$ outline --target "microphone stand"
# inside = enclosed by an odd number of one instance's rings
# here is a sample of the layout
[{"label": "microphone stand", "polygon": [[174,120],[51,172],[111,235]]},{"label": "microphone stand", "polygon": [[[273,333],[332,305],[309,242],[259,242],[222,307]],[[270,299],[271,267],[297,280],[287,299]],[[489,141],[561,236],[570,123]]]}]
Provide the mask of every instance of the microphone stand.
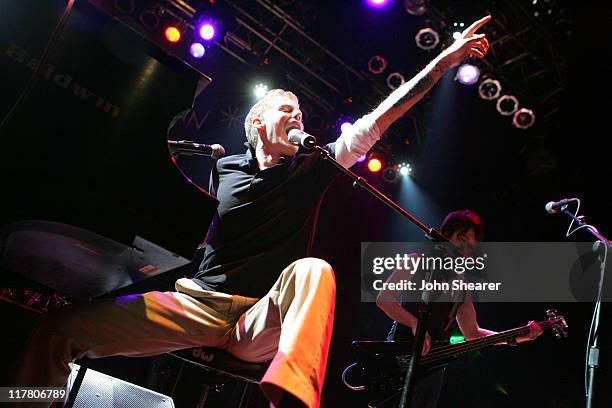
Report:
[{"label": "microphone stand", "polygon": [[[601,284],[598,290],[598,296],[595,304],[593,320],[593,330],[594,336],[592,345],[589,345],[587,362],[588,366],[587,394],[586,397],[586,408],[593,408],[596,406],[595,393],[596,379],[599,367],[599,358],[600,350],[599,345],[600,341],[599,336],[599,326],[601,311],[602,299],[601,299],[603,287]],[[560,209],[582,228],[583,225],[585,229],[599,241],[609,248],[612,246],[610,241],[600,233],[597,229],[592,226],[587,224],[582,217],[578,217],[567,210],[567,205]],[[604,273],[607,260],[604,256],[601,262],[601,267],[602,273]]]},{"label": "microphone stand", "polygon": [[[352,179],[354,188],[360,187],[411,222],[424,232],[426,238],[433,242],[444,242],[449,243],[448,239],[434,228],[426,225],[374,187],[364,178],[359,176],[339,163],[332,157],[328,151],[317,145],[310,147],[318,152],[322,158],[330,163],[343,173]],[[404,381],[399,408],[406,407],[407,400],[412,388],[413,379],[416,367],[420,360],[424,342],[429,314],[430,291],[423,291],[419,308],[417,327],[415,336],[415,340],[412,346],[412,353]],[[430,270],[425,273],[425,280],[430,283],[434,272]]]}]

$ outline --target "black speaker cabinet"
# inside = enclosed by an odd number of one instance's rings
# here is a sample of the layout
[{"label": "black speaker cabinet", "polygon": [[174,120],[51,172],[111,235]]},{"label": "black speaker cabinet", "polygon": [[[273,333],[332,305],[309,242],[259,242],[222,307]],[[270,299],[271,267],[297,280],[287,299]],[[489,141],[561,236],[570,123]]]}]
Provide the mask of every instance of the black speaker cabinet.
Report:
[{"label": "black speaker cabinet", "polygon": [[[173,399],[167,396],[96,371],[91,369],[87,369],[83,382],[80,387],[72,408],[174,408],[174,404]],[[81,366],[75,364],[68,382],[70,391]]]}]

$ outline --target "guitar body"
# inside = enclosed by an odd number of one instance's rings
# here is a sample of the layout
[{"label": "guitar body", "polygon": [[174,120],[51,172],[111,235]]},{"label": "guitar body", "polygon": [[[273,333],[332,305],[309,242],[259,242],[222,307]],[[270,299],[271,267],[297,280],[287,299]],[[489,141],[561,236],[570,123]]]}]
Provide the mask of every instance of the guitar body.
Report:
[{"label": "guitar body", "polygon": [[[361,366],[369,401],[369,405],[374,407],[379,405],[402,390],[408,363],[411,357],[412,341],[355,341],[351,344]],[[415,374],[415,381],[430,371],[444,366],[454,358],[452,356],[444,361],[438,361],[434,363],[423,363],[418,365]]]}]

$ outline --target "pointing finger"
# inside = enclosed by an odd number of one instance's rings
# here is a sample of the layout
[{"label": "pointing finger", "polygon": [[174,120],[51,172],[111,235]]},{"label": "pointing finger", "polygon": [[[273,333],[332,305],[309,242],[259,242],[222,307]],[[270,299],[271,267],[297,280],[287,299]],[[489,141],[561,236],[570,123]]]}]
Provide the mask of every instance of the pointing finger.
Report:
[{"label": "pointing finger", "polygon": [[465,30],[464,29],[463,35],[464,37],[468,36],[472,36],[477,30],[489,21],[492,19],[491,15],[488,15],[483,18],[479,20],[478,20],[471,25]]},{"label": "pointing finger", "polygon": [[477,34],[470,37],[468,37],[466,38],[467,42],[479,42],[486,38],[485,34]]}]

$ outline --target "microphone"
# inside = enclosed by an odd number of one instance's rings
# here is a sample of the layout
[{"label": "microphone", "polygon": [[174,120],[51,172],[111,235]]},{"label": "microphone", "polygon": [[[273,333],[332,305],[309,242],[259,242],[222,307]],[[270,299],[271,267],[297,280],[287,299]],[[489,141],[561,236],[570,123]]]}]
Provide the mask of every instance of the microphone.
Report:
[{"label": "microphone", "polygon": [[288,133],[288,138],[289,142],[295,145],[302,146],[309,149],[315,147],[317,143],[317,141],[315,137],[297,128],[291,128]]},{"label": "microphone", "polygon": [[225,155],[225,149],[219,144],[211,144],[213,145],[194,143],[193,141],[183,140],[178,141],[174,140],[168,140],[168,144],[171,154],[197,155],[208,156],[214,159],[217,159]]},{"label": "microphone", "polygon": [[548,202],[545,206],[545,210],[550,214],[554,214],[558,212],[561,208],[566,206],[570,203],[577,200],[576,198],[571,198],[567,199],[562,199],[558,201],[557,202],[553,201]]}]

